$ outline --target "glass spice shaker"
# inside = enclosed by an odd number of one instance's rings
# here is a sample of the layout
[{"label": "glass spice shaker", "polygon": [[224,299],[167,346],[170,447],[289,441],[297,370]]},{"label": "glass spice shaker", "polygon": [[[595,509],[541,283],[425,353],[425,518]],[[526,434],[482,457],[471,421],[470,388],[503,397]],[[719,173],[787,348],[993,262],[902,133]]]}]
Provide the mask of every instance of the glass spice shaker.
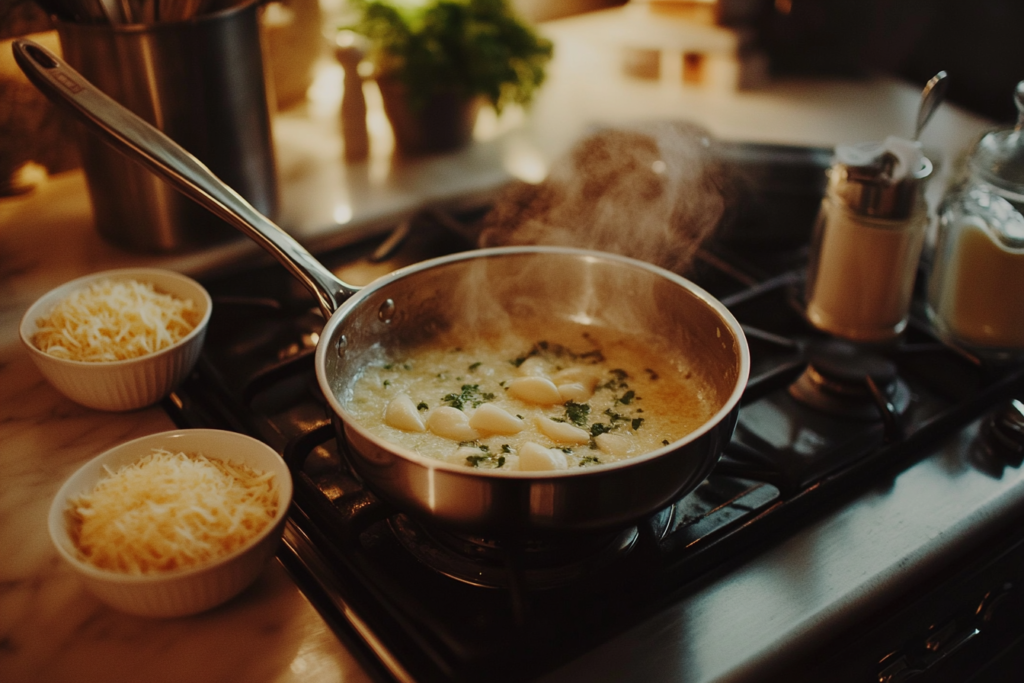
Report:
[{"label": "glass spice shaker", "polygon": [[828,174],[828,183],[814,231],[805,293],[807,318],[818,329],[852,341],[867,343],[885,343],[896,339],[907,325],[913,288],[928,220],[928,212],[923,190],[924,180],[931,174],[932,164],[921,152],[918,143],[891,136],[882,143],[867,143],[837,147]]},{"label": "glass spice shaker", "polygon": [[1024,197],[1024,84],[1024,80],[1016,87],[1015,98],[1019,114],[1015,127],[991,132],[983,136],[972,151],[967,168],[967,176],[946,195],[939,211],[938,232],[928,280],[927,313],[937,333],[946,341],[968,349],[989,360],[1009,360],[1024,354]]}]

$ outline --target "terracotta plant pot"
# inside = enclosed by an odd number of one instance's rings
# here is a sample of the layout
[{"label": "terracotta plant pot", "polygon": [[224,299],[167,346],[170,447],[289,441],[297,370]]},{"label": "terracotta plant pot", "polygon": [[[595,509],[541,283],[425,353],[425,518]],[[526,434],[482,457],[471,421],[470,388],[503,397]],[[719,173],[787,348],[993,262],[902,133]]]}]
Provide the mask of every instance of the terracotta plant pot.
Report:
[{"label": "terracotta plant pot", "polygon": [[454,89],[437,92],[420,107],[413,107],[409,104],[405,85],[396,79],[378,78],[377,82],[382,95],[384,109],[394,132],[396,147],[400,153],[410,155],[448,151],[464,147],[471,141],[477,115],[482,103],[481,97],[468,97]]}]

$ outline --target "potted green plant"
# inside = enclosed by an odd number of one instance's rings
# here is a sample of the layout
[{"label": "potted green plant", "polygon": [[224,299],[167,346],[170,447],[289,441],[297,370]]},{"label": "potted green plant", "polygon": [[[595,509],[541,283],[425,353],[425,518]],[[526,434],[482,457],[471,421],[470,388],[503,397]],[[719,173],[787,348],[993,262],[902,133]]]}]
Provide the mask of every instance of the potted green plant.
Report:
[{"label": "potted green plant", "polygon": [[545,77],[545,68],[552,54],[552,45],[516,15],[506,0],[352,0],[358,19],[351,29],[368,38],[367,56],[382,94],[385,111],[391,123],[399,150],[406,153],[433,152],[458,148],[470,141],[479,106],[488,102],[499,114],[507,104],[528,105]]}]

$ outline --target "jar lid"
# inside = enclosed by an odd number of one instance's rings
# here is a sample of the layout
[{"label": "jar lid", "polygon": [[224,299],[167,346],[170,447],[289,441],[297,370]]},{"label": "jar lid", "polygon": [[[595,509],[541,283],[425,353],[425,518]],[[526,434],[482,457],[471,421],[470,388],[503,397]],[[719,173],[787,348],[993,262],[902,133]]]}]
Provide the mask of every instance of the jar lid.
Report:
[{"label": "jar lid", "polygon": [[1014,128],[994,131],[983,136],[977,145],[971,159],[972,170],[982,180],[998,188],[1024,196],[1024,81],[1020,81],[1015,90],[1014,99],[1018,112],[1018,119]]},{"label": "jar lid", "polygon": [[890,135],[883,143],[873,142],[837,146],[829,173],[829,191],[837,196],[855,213],[866,216],[895,219],[909,217],[917,200],[920,183],[932,173],[932,164],[921,152],[919,143]]}]

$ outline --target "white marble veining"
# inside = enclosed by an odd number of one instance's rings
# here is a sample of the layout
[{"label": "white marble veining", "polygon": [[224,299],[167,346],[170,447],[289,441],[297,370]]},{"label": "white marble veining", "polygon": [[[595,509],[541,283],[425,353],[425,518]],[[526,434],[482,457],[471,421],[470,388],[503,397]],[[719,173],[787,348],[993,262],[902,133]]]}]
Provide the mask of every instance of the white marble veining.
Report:
[{"label": "white marble veining", "polygon": [[[307,681],[328,683],[367,680],[367,676],[277,564],[270,565],[256,584],[236,599],[206,614],[183,619],[151,620],[118,614],[93,599],[58,558],[46,535],[45,520],[50,500],[66,477],[89,458],[122,441],[174,427],[159,407],[121,414],[100,413],[71,403],[46,384],[17,339],[18,320],[33,300],[52,287],[83,274],[126,265],[156,265],[195,275],[231,267],[260,253],[246,240],[194,253],[164,256],[130,254],[101,241],[92,228],[88,199],[80,171],[56,176],[28,196],[0,199],[0,681]],[[487,194],[509,178],[541,179],[548,163],[591,125],[657,119],[691,119],[726,139],[828,145],[912,131],[918,91],[909,85],[883,78],[854,82],[784,82],[751,92],[732,92],[626,79],[620,74],[617,51],[589,38],[591,18],[553,22],[549,27],[558,55],[539,101],[529,116],[484,123],[478,143],[463,152],[417,161],[393,160],[382,147],[363,165],[345,167],[339,160],[336,112],[314,106],[280,115],[275,125],[284,190],[281,224],[310,247],[325,248],[378,230],[424,204],[461,200]],[[924,135],[925,144],[950,158],[988,124],[953,107],[943,107]]]}]

